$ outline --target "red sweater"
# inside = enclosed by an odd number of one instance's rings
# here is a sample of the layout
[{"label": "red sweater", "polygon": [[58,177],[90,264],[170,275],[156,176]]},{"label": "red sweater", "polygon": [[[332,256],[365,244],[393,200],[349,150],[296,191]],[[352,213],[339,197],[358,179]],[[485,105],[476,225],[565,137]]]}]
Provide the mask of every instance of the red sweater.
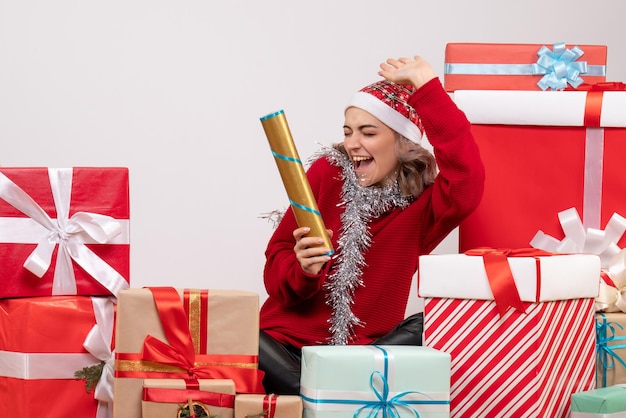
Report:
[{"label": "red sweater", "polygon": [[[367,344],[386,334],[404,318],[412,280],[417,268],[419,255],[430,253],[478,204],[483,193],[484,171],[478,149],[470,132],[470,124],[443,89],[439,80],[435,78],[416,91],[409,101],[421,118],[428,140],[432,144],[439,171],[434,184],[429,187],[405,209],[396,208],[370,221],[369,228],[372,238],[371,246],[364,254],[366,264],[362,271],[362,285],[355,290],[352,312],[364,325],[354,327],[355,337],[349,344]],[[301,269],[293,250],[295,243],[292,233],[298,226],[292,211],[288,209],[267,245],[264,275],[265,287],[269,296],[261,308],[260,327],[279,342],[299,348],[305,345],[327,344],[330,337],[328,320],[332,310],[326,303],[326,289],[322,288],[332,266],[332,259],[318,275],[308,275]],[[342,189],[341,170],[323,158],[314,162],[306,173],[326,227],[334,231],[333,246],[337,251],[337,241],[341,227],[340,217],[342,210],[340,206]]]}]

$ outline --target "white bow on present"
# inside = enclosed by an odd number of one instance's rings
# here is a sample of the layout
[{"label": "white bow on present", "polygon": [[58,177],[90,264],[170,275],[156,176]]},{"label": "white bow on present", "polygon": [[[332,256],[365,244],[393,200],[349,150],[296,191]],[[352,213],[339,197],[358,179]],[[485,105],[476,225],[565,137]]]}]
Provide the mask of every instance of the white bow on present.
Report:
[{"label": "white bow on present", "polygon": [[607,269],[603,271],[603,279],[600,283],[599,294],[596,300],[596,310],[606,312],[626,312],[626,249],[623,249],[615,256]]},{"label": "white bow on present", "polygon": [[599,255],[601,262],[603,280],[600,283],[599,295],[596,299],[596,310],[609,312],[620,311],[626,312],[626,294],[623,298],[621,293],[626,293],[626,251],[619,248],[617,244],[626,230],[626,219],[615,212],[607,223],[605,230],[590,228],[585,229],[576,208],[570,208],[558,213],[559,220],[565,235],[563,239],[559,240],[539,230],[530,242],[531,247],[557,253],[582,253]]},{"label": "white bow on present", "polygon": [[[72,169],[64,168],[59,169],[49,168],[48,173],[58,219],[52,219],[33,198],[0,171],[0,198],[24,214],[39,227],[35,229],[29,228],[17,218],[10,218],[11,224],[3,224],[2,234],[13,242],[18,242],[13,234],[33,238],[38,244],[24,263],[24,267],[40,278],[48,271],[51,264],[54,248],[58,247],[52,290],[52,295],[77,294],[77,289],[72,260],[78,264],[113,295],[117,297],[118,291],[129,287],[128,282],[123,276],[88,248],[86,244],[92,243],[105,244],[128,243],[127,224],[106,215],[88,212],[78,212],[69,217],[73,173]],[[24,231],[33,231],[32,235]]]},{"label": "white bow on present", "polygon": [[94,398],[98,401],[98,405],[96,418],[112,418],[113,414],[112,404],[113,400],[114,364],[114,350],[111,350],[111,342],[113,338],[113,328],[115,313],[115,309],[111,298],[98,298],[92,297],[92,301],[96,323],[89,332],[83,344],[84,348],[92,355],[103,363],[102,373],[94,390]]}]

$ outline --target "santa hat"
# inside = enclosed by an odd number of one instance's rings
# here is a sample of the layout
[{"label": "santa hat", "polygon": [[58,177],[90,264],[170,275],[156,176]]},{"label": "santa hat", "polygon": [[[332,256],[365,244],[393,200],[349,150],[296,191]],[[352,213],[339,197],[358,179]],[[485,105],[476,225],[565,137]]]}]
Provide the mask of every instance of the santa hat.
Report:
[{"label": "santa hat", "polygon": [[413,142],[419,143],[422,136],[422,126],[416,111],[408,102],[410,97],[416,89],[410,85],[402,85],[391,82],[387,80],[381,80],[363,88],[353,96],[346,108],[351,107],[356,107],[366,111],[374,116],[390,128]]}]

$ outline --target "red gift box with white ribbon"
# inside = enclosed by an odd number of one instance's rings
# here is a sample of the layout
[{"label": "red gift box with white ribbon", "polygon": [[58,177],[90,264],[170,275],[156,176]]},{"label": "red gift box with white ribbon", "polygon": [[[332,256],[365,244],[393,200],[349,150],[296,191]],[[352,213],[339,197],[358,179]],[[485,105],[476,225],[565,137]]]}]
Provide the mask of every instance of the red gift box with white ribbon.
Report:
[{"label": "red gift box with white ribbon", "polygon": [[626,85],[619,83],[605,83],[591,86],[581,86],[575,91],[513,91],[465,90],[455,92],[455,101],[466,114],[472,125],[471,129],[480,149],[486,172],[485,191],[479,206],[459,227],[459,252],[483,246],[492,247],[517,248],[531,246],[531,241],[541,238],[560,242],[548,250],[563,252],[591,252],[602,256],[604,266],[626,243],[626,237],[623,233],[626,227],[626,178],[623,174],[623,162],[626,157]]},{"label": "red gift box with white ribbon", "polygon": [[445,50],[444,85],[446,91],[467,90],[558,90],[577,87],[583,83],[591,84],[605,81],[607,54],[607,47],[603,45],[575,45],[562,43],[548,44],[467,43],[466,43],[448,43]]},{"label": "red gift box with white ribbon", "polygon": [[129,281],[129,182],[128,169],[112,167],[54,168],[2,167],[0,174],[0,297],[15,297],[57,295],[116,295],[120,289],[127,288]]},{"label": "red gift box with white ribbon", "polygon": [[[32,298],[0,299],[0,389],[0,416],[32,418],[44,416],[48,418],[65,418],[73,416],[96,418],[111,418],[113,397],[113,341],[115,309],[113,298],[77,296],[47,296]],[[88,393],[85,381],[76,377],[75,373],[92,366],[102,366],[102,373],[93,390]]]},{"label": "red gift box with white ribbon", "polygon": [[571,394],[595,388],[595,338],[594,299],[598,292],[598,283],[601,269],[599,256],[591,254],[558,255],[531,248],[509,250],[482,248],[459,254],[421,256],[419,261],[418,292],[424,299],[424,345],[451,354],[451,417],[497,417],[505,411],[510,417],[566,418]]}]

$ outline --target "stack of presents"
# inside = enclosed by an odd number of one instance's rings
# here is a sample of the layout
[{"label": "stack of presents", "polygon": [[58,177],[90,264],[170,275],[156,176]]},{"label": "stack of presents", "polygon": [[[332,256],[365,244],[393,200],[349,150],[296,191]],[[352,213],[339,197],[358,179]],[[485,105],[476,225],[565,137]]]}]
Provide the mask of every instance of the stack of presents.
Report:
[{"label": "stack of presents", "polygon": [[447,45],[444,85],[469,119],[487,171],[485,194],[477,210],[459,226],[459,254],[421,256],[418,272],[418,293],[424,300],[424,346],[325,346],[303,347],[301,396],[264,394],[258,364],[259,295],[245,291],[159,287],[131,288],[129,277],[129,201],[127,168],[0,168],[0,416],[63,418],[75,416],[105,418],[217,417],[222,418],[336,418],[366,416],[437,418],[448,417],[626,417],[626,303],[621,293],[626,287],[626,183],[621,160],[626,157],[626,85],[605,81],[607,47],[595,45],[465,44]]}]

